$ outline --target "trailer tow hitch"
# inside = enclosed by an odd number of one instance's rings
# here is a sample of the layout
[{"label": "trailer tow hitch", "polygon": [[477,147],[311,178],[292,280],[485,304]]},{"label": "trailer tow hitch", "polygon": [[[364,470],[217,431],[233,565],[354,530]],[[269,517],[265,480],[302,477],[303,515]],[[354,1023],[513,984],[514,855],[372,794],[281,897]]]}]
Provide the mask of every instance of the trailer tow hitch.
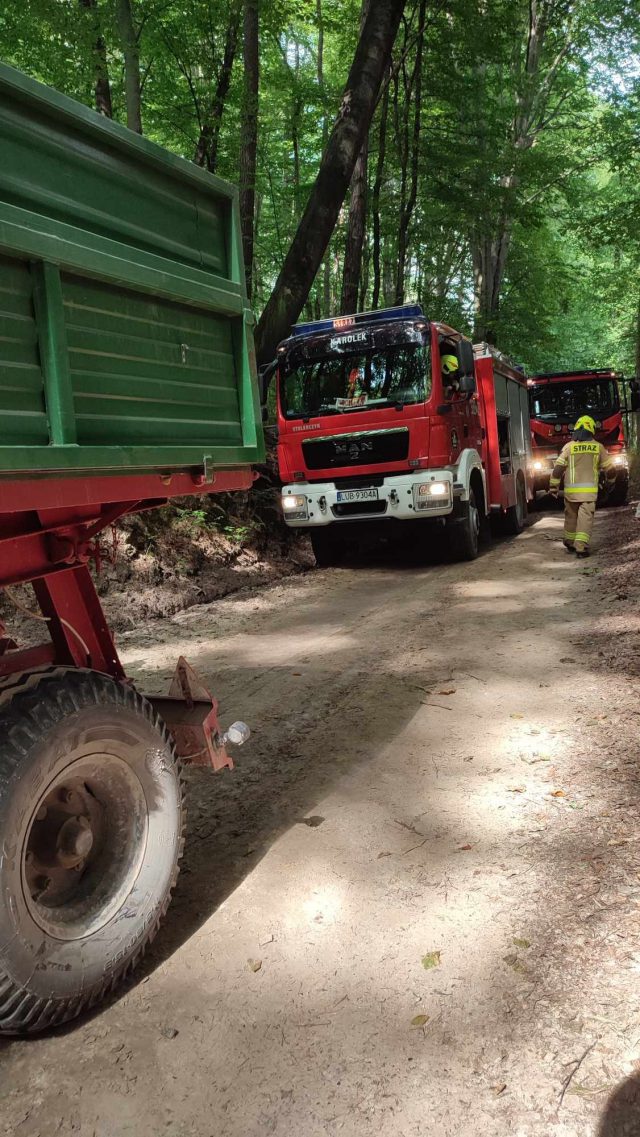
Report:
[{"label": "trailer tow hitch", "polygon": [[197,674],[182,655],[178,661],[168,694],[164,696],[145,696],[163,720],[173,739],[178,754],[182,759],[195,765],[210,766],[216,771],[226,768],[233,769],[233,760],[226,749],[229,744],[239,746],[248,740],[251,731],[245,723],[238,721],[233,723],[225,733],[221,732],[218,720],[218,702],[205,687]]}]

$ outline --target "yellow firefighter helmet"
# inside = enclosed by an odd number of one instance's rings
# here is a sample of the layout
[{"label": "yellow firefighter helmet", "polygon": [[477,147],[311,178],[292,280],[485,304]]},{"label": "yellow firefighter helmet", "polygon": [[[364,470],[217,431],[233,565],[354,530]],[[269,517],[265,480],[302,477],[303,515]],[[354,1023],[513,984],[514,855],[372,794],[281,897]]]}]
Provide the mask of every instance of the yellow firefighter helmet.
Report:
[{"label": "yellow firefighter helmet", "polygon": [[451,376],[458,370],[458,361],[455,355],[449,353],[442,355],[441,360],[442,371],[444,375]]},{"label": "yellow firefighter helmet", "polygon": [[596,426],[594,419],[588,415],[583,415],[575,422],[575,430],[586,429],[590,434],[595,434]]}]

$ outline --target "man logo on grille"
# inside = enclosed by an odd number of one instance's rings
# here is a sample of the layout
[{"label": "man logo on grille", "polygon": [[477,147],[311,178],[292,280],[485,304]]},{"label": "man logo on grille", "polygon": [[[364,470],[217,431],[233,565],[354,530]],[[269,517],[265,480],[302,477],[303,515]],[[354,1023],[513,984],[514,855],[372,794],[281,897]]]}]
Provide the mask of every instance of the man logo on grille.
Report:
[{"label": "man logo on grille", "polygon": [[334,442],[336,455],[346,457],[351,461],[357,461],[365,451],[372,451],[373,445],[372,441],[362,440],[358,442],[352,441],[345,443]]}]

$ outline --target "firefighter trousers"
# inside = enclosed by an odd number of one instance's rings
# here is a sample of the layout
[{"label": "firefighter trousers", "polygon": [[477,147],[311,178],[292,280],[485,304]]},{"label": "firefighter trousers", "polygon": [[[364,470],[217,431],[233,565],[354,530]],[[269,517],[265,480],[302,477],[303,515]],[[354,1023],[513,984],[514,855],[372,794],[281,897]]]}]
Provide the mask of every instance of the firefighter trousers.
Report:
[{"label": "firefighter trousers", "polygon": [[569,501],[565,494],[564,505],[565,510],[564,525],[564,542],[569,545],[574,546],[577,551],[583,551],[589,544],[593,527],[596,505],[596,501]]}]

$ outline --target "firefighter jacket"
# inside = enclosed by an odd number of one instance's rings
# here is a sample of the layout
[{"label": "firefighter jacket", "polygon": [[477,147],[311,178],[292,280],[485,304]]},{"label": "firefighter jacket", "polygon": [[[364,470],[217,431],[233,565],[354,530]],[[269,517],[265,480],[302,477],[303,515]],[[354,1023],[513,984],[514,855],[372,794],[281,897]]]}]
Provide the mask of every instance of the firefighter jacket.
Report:
[{"label": "firefighter jacket", "polygon": [[601,471],[605,472],[609,481],[615,480],[616,469],[612,458],[603,446],[585,431],[581,431],[579,439],[567,443],[556,460],[550,481],[550,490],[558,490],[564,473],[564,498],[570,501],[596,501],[598,495],[599,475]]}]

